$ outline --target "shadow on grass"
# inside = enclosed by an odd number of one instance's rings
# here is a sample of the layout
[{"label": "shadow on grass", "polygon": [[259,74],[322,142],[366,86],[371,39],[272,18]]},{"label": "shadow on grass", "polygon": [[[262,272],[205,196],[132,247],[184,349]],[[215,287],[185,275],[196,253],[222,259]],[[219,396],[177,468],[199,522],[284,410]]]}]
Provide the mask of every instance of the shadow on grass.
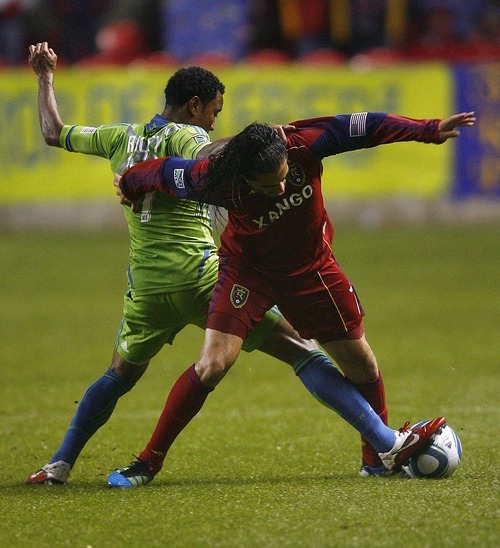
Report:
[{"label": "shadow on grass", "polygon": [[[330,482],[338,482],[351,481],[360,477],[356,474],[338,474],[320,474],[280,475],[268,476],[262,475],[254,477],[226,476],[219,475],[211,476],[177,479],[157,478],[150,484],[141,487],[140,490],[147,489],[183,488],[204,487],[235,487],[254,486],[297,485],[308,486]],[[1,484],[2,497],[15,496],[26,493],[45,494],[49,491],[55,494],[75,494],[79,492],[91,493],[107,491],[112,492],[137,491],[137,489],[108,488],[104,476],[102,479],[85,481],[75,478],[65,485],[30,485],[20,482],[9,482]]]}]

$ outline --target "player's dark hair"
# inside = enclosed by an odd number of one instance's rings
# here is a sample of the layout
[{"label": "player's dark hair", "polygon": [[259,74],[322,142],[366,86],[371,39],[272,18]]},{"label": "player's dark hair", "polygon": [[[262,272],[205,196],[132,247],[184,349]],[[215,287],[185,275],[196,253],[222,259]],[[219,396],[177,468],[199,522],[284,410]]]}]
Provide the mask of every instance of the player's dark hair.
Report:
[{"label": "player's dark hair", "polygon": [[258,179],[259,175],[278,172],[282,165],[283,159],[287,157],[286,147],[276,131],[267,125],[259,123],[252,123],[229,141],[219,154],[210,157],[205,183],[200,193],[202,202],[223,204],[223,198],[227,197],[227,187],[223,190],[224,196],[221,196],[221,189],[225,183],[231,183],[234,191],[233,198],[237,198],[238,184],[241,178],[253,180]]},{"label": "player's dark hair", "polygon": [[198,66],[190,66],[192,67],[182,68],[175,72],[169,80],[164,91],[165,95],[165,104],[171,106],[181,106],[197,95],[205,105],[215,98],[218,92],[224,95],[225,87],[217,77],[211,72]]}]

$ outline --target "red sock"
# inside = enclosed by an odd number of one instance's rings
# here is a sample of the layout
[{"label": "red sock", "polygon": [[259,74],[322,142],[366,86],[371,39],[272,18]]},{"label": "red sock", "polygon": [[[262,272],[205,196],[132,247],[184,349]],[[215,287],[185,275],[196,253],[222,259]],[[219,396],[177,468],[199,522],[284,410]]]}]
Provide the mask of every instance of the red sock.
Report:
[{"label": "red sock", "polygon": [[[379,372],[379,376],[374,380],[364,384],[356,385],[356,387],[359,391],[385,424],[388,425],[388,410],[386,406],[385,391],[382,375]],[[377,453],[366,439],[362,437],[362,458],[364,463],[370,466],[375,467],[383,465]]]},{"label": "red sock", "polygon": [[139,455],[140,460],[147,463],[154,474],[158,473],[161,469],[167,453],[170,447],[178,435],[199,411],[203,405],[208,395],[213,389],[202,385],[193,365],[186,370],[178,379],[169,393],[166,403],[151,438],[146,447]]}]

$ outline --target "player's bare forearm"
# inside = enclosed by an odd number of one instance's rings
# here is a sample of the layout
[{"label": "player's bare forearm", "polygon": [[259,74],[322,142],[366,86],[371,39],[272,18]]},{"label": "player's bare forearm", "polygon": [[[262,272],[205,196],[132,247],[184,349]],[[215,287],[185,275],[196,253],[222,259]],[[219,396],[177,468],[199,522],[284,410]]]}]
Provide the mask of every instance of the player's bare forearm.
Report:
[{"label": "player's bare forearm", "polygon": [[[204,146],[197,154],[197,158],[207,158],[211,155],[219,154],[232,137],[222,138],[215,141]],[[270,125],[278,134],[282,141],[286,144],[287,139],[285,131],[295,129],[295,127],[291,125]]]},{"label": "player's bare forearm", "polygon": [[443,143],[450,138],[456,138],[460,135],[460,131],[455,128],[462,127],[469,127],[475,124],[476,118],[473,111],[472,112],[462,113],[453,115],[445,119],[441,120],[438,127],[439,135],[437,143],[439,144]]},{"label": "player's bare forearm", "polygon": [[57,64],[57,56],[53,50],[49,48],[47,42],[29,46],[29,56],[28,60],[33,70],[38,75],[38,103],[40,127],[45,141],[48,145],[60,147],[59,138],[63,125],[64,125],[59,113],[53,85],[54,79],[54,70]]},{"label": "player's bare forearm", "polygon": [[59,139],[63,124],[58,109],[53,86],[53,78],[48,75],[38,77],[39,85],[38,97],[39,119],[41,131],[45,141],[48,145],[60,147]]},{"label": "player's bare forearm", "polygon": [[207,158],[211,155],[215,155],[221,152],[224,147],[229,141],[232,137],[219,139],[215,141],[204,146],[197,154],[197,158]]}]

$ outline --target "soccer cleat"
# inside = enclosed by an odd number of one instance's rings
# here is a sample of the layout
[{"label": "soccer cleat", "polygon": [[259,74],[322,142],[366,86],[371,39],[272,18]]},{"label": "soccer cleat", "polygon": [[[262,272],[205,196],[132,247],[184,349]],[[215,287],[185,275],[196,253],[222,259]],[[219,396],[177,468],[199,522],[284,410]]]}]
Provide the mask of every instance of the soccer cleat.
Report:
[{"label": "soccer cleat", "polygon": [[405,465],[411,456],[421,451],[431,443],[433,435],[437,433],[446,423],[445,417],[442,417],[427,421],[417,427],[409,428],[409,421],[398,431],[395,431],[396,436],[396,440],[391,450],[385,453],[379,453],[382,463],[390,470],[399,470],[404,463]]},{"label": "soccer cleat", "polygon": [[373,467],[363,463],[359,473],[362,478],[365,478],[373,476],[385,476],[391,472],[384,466]]},{"label": "soccer cleat", "polygon": [[108,475],[107,482],[109,487],[118,487],[122,488],[135,487],[145,485],[154,479],[154,475],[149,468],[146,463],[140,460],[136,460],[131,462],[130,466],[124,468],[118,469]]},{"label": "soccer cleat", "polygon": [[69,476],[71,467],[69,463],[60,460],[54,463],[48,463],[39,470],[31,475],[26,482],[28,484],[42,484],[46,485],[61,484],[65,484]]},{"label": "soccer cleat", "polygon": [[411,476],[406,469],[408,469],[404,465],[400,471],[388,470],[384,465],[376,467],[370,466],[363,462],[359,473],[362,478],[374,477],[395,478],[409,479]]},{"label": "soccer cleat", "polygon": [[412,471],[410,467],[408,466],[403,465],[402,468],[402,472],[400,472],[405,474],[407,478],[412,479],[419,477],[414,473]]}]

